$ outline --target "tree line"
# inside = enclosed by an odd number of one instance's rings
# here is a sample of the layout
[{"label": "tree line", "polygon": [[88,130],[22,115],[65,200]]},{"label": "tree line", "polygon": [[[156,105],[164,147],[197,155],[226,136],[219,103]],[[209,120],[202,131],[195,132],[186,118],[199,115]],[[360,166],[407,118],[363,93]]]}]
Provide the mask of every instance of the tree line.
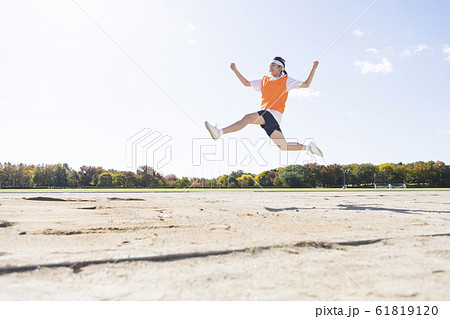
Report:
[{"label": "tree line", "polygon": [[135,172],[110,169],[106,170],[101,167],[89,166],[81,166],[79,170],[72,169],[67,163],[59,164],[47,164],[35,165],[0,163],[0,188],[52,188],[56,187],[67,188],[138,188],[161,187],[177,188],[194,187],[234,188],[257,187],[295,187],[314,188],[319,187],[330,188],[343,186],[345,173],[345,183],[350,187],[373,187],[374,183],[404,183],[409,186],[422,187],[450,187],[450,166],[440,161],[419,162],[405,164],[401,163],[396,164],[388,163],[377,165],[370,164],[328,165],[307,164],[303,165],[294,165],[265,171],[259,174],[246,173],[242,170],[234,171],[229,174],[210,179],[191,177],[183,177],[179,178],[173,174],[163,175],[155,171],[150,166],[140,166]]}]

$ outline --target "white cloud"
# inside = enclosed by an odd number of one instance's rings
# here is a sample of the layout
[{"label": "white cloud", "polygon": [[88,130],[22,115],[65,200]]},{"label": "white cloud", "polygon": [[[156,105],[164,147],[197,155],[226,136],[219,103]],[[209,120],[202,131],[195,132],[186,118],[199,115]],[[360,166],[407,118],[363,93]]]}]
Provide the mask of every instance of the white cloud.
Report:
[{"label": "white cloud", "polygon": [[425,50],[429,50],[433,51],[433,48],[432,48],[428,46],[423,44],[419,44],[414,47],[414,52],[420,52]]},{"label": "white cloud", "polygon": [[349,116],[355,116],[356,114],[352,112],[346,112],[346,115]]},{"label": "white cloud", "polygon": [[399,54],[402,56],[411,56],[412,54],[410,50],[404,49],[406,50],[404,50]]},{"label": "white cloud", "polygon": [[183,15],[179,14],[177,16],[178,20],[182,23],[183,27],[183,31],[191,31],[196,30],[196,29],[195,25],[184,17]]},{"label": "white cloud", "polygon": [[373,64],[367,61],[355,61],[354,65],[361,68],[361,74],[372,73],[388,73],[392,71],[392,65],[388,60],[387,58],[383,58],[381,63],[377,64]]},{"label": "white cloud", "polygon": [[313,100],[313,98],[319,98],[320,96],[321,95],[319,90],[314,90],[307,88],[309,89],[298,89],[289,91],[289,95],[290,97],[305,98],[311,100]]},{"label": "white cloud", "polygon": [[379,50],[374,48],[369,48],[364,51],[372,53],[376,54],[380,51]]},{"label": "white cloud", "polygon": [[448,44],[444,44],[442,48],[442,52],[445,56],[446,54],[445,61],[450,62],[450,46],[449,48]]},{"label": "white cloud", "polygon": [[433,51],[433,48],[430,47],[424,44],[419,44],[417,45],[409,46],[400,53],[401,56],[412,56],[413,54],[417,54],[423,51]]},{"label": "white cloud", "polygon": [[358,29],[357,29],[353,31],[353,33],[356,37],[360,37],[366,34],[366,32],[364,32]]},{"label": "white cloud", "polygon": [[195,25],[184,17],[183,15],[179,14],[178,13],[177,18],[181,26],[180,30],[186,38],[185,39],[185,43],[190,44],[188,45],[193,45],[197,43],[197,41],[193,40],[192,37],[193,32],[197,29]]}]

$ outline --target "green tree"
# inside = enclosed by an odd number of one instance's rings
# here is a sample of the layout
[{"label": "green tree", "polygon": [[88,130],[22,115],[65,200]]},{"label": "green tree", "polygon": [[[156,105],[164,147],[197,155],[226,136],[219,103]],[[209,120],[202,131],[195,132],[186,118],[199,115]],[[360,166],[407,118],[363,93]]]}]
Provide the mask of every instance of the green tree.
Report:
[{"label": "green tree", "polygon": [[53,167],[54,171],[55,179],[55,186],[61,187],[65,187],[68,186],[69,172],[69,170],[67,164],[58,164]]},{"label": "green tree", "polygon": [[35,167],[33,180],[36,186],[45,186],[49,187],[51,186],[55,186],[56,182],[56,179],[54,167],[51,165],[39,165]]},{"label": "green tree", "polygon": [[112,187],[113,185],[113,178],[111,174],[106,172],[101,174],[100,173],[97,185],[99,187]]},{"label": "green tree", "polygon": [[17,165],[9,163],[5,163],[1,166],[0,173],[0,186],[4,188],[4,187],[17,188],[26,188],[33,187],[34,183],[33,181],[34,173],[32,167],[21,163]]},{"label": "green tree", "polygon": [[394,166],[394,170],[393,175],[394,173],[395,182],[404,182],[406,181],[407,173],[406,166],[401,163],[399,163]]},{"label": "green tree", "polygon": [[126,178],[126,187],[137,187],[139,186],[139,182],[137,177],[135,173],[131,172],[127,171],[129,172],[125,172],[124,174]]},{"label": "green tree", "polygon": [[33,187],[34,183],[33,182],[33,171],[28,167],[30,166],[21,163],[17,165],[16,164],[16,169],[14,175],[15,183],[15,187],[26,188],[28,188]]},{"label": "green tree", "polygon": [[273,186],[278,187],[283,186],[283,184],[281,180],[280,179],[280,172],[278,171],[276,171],[276,173],[275,177],[273,181]]},{"label": "green tree", "polygon": [[80,185],[80,177],[77,171],[73,170],[70,170],[68,180],[68,186],[71,187],[79,187]]},{"label": "green tree", "polygon": [[385,179],[385,182],[402,182],[405,180],[406,176],[406,172],[403,165],[399,164],[386,163],[384,164],[380,164],[378,167],[380,174],[382,171],[383,177],[381,178]]},{"label": "green tree", "polygon": [[442,187],[446,186],[450,186],[450,166],[441,161],[437,161],[437,162],[433,164],[432,169],[431,185],[434,186],[440,186]]},{"label": "green tree", "polygon": [[119,187],[125,187],[127,182],[127,179],[125,175],[121,174],[116,174],[118,175],[114,175],[113,180],[113,182],[114,186]]},{"label": "green tree", "polygon": [[[349,184],[353,186],[360,186],[361,181],[357,173],[358,168],[358,164],[347,164],[349,165],[345,165],[341,168],[344,170],[348,170],[349,171],[345,174],[346,182],[347,186]],[[342,174],[344,173],[342,172],[341,172]]]},{"label": "green tree", "polygon": [[177,178],[175,174],[170,174],[165,177],[165,182],[166,186],[172,187],[176,187],[178,178]]},{"label": "green tree", "polygon": [[250,187],[255,185],[254,179],[252,174],[242,174],[241,176],[237,178],[238,185],[241,187]]},{"label": "green tree", "polygon": [[423,184],[428,183],[431,179],[431,165],[428,164],[422,161],[417,162],[413,163],[412,171],[413,177],[414,175],[414,180],[416,183]]},{"label": "green tree", "polygon": [[15,170],[15,169],[14,165],[9,162],[8,163],[4,163],[2,170],[1,181],[2,187],[16,187]]},{"label": "green tree", "polygon": [[217,182],[218,186],[223,188],[227,187],[227,183],[228,175],[224,175],[220,176],[217,180]]},{"label": "green tree", "polygon": [[97,185],[98,183],[99,175],[103,173],[104,170],[100,167],[88,166],[81,166],[80,169],[79,173],[80,179],[80,184],[82,187],[93,186]]},{"label": "green tree", "polygon": [[359,184],[365,184],[363,185],[372,184],[374,180],[374,175],[378,170],[377,166],[370,164],[360,164],[356,166],[355,165],[353,172],[354,175]]},{"label": "green tree", "polygon": [[240,174],[236,172],[233,172],[228,175],[223,175],[219,177],[217,183],[219,187],[226,188],[226,187],[233,188],[238,187],[238,183],[237,178],[238,178],[243,174]]},{"label": "green tree", "polygon": [[334,165],[323,166],[320,168],[319,175],[320,184],[324,187],[339,187],[343,185],[343,174],[341,166],[336,164],[332,164]]},{"label": "green tree", "polygon": [[304,186],[314,188],[320,185],[320,180],[319,176],[320,172],[320,166],[319,166],[315,163],[310,163],[312,164],[308,164],[301,166],[298,167],[297,170],[303,178],[304,182]]},{"label": "green tree", "polygon": [[166,185],[166,181],[164,176],[161,174],[157,172],[156,171],[154,175],[155,181],[155,186],[164,186]]},{"label": "green tree", "polygon": [[235,188],[239,186],[237,179],[243,175],[245,173],[241,170],[237,170],[239,171],[234,171],[230,173],[227,181],[228,187],[233,188]]},{"label": "green tree", "polygon": [[295,171],[285,171],[281,173],[279,177],[283,185],[283,186],[290,187],[300,187],[304,186],[304,182],[303,178],[301,174]]},{"label": "green tree", "polygon": [[155,177],[155,171],[152,167],[145,165],[144,166],[140,166],[137,170],[137,175],[140,186],[145,187],[150,187],[157,186],[158,184],[157,180]]},{"label": "green tree", "polygon": [[277,175],[277,174],[275,170],[271,170],[269,171],[264,171],[256,176],[255,179],[259,185],[264,186],[274,186],[274,182]]},{"label": "green tree", "polygon": [[177,181],[177,188],[185,188],[189,186],[190,186],[190,182],[188,177],[183,177]]}]

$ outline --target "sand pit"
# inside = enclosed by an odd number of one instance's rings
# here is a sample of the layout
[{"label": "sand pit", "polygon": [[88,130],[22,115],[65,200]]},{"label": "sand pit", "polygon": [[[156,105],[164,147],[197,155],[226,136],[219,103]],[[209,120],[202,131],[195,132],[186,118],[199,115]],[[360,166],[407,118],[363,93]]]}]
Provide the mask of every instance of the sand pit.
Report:
[{"label": "sand pit", "polygon": [[383,191],[278,192],[250,191],[221,191],[178,193],[56,193],[39,196],[34,193],[0,193],[0,300],[373,300],[450,300],[450,191]]}]

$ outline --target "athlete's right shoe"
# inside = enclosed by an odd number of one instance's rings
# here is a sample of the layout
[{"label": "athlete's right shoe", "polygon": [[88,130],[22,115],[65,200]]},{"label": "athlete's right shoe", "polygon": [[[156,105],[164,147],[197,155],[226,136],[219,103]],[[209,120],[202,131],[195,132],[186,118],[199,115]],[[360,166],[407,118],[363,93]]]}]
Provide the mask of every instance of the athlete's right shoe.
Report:
[{"label": "athlete's right shoe", "polygon": [[211,137],[215,140],[217,140],[220,136],[219,129],[217,127],[213,126],[207,121],[205,121],[205,125],[207,129],[211,135]]},{"label": "athlete's right shoe", "polygon": [[313,154],[318,156],[323,157],[323,153],[322,152],[316,145],[312,140],[308,145],[307,147],[307,151],[309,151]]}]

